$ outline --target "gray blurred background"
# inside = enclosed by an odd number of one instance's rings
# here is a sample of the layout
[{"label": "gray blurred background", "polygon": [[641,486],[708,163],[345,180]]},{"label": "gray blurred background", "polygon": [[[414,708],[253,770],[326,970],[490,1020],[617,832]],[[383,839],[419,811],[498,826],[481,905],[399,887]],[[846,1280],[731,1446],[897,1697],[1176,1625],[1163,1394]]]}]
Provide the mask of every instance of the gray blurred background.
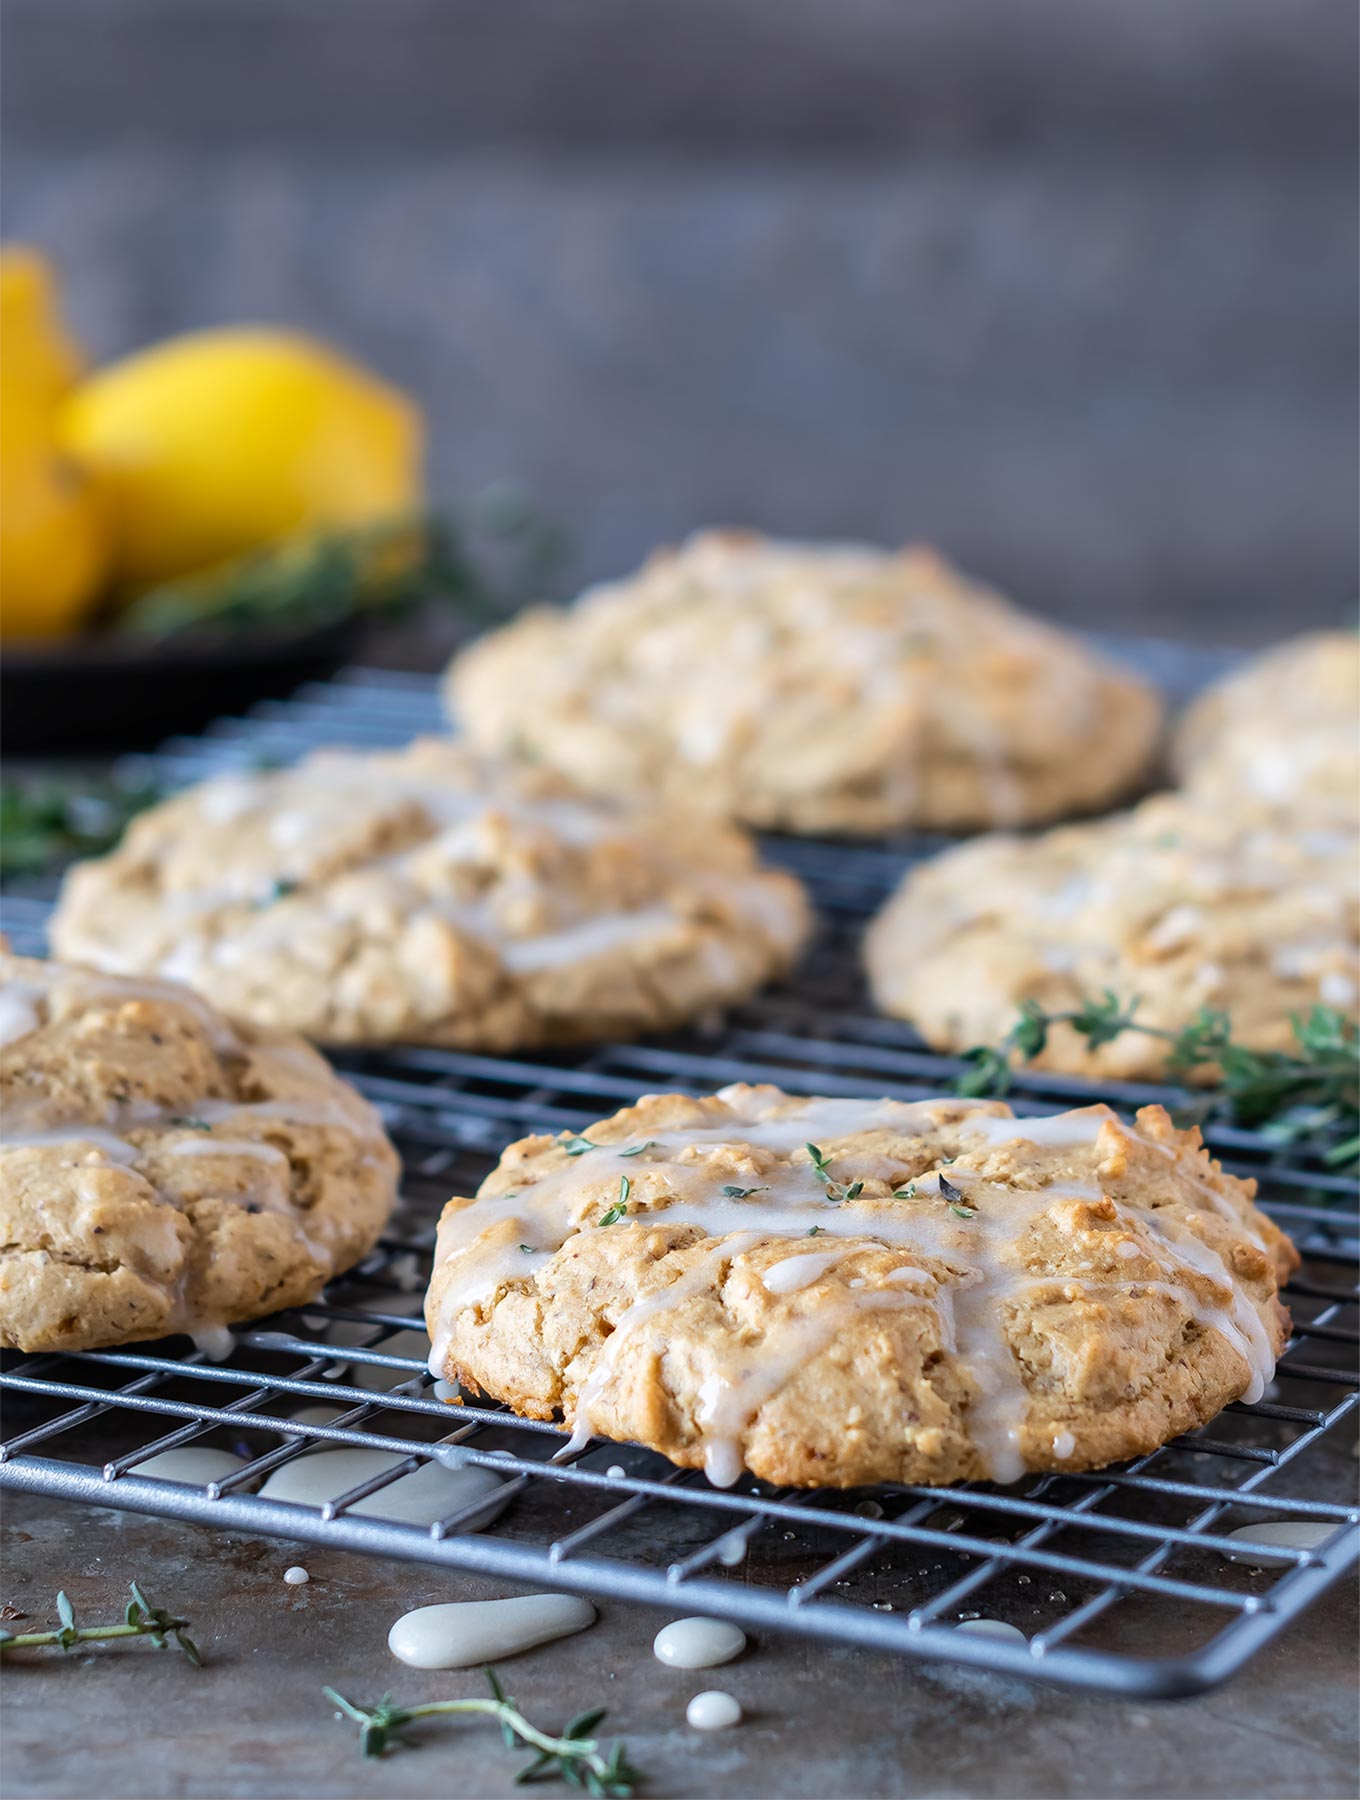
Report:
[{"label": "gray blurred background", "polygon": [[3,227],[58,259],[74,324],[101,357],[178,329],[245,318],[293,322],[331,337],[416,391],[432,416],[434,490],[456,497],[508,476],[571,529],[574,580],[626,570],[656,542],[708,522],[750,523],[789,534],[931,538],[1041,611],[1098,626],[1248,643],[1349,616],[1356,592],[1356,17],[1336,0],[685,0],[4,0]]}]

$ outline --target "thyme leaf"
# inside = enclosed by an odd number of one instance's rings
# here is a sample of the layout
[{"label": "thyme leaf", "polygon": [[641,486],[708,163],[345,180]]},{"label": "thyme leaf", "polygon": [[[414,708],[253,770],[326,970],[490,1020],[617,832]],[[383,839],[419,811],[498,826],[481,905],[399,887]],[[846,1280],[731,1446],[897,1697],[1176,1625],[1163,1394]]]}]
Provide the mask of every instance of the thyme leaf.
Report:
[{"label": "thyme leaf", "polygon": [[768,1187],[761,1186],[755,1187],[743,1187],[739,1185],[725,1185],[721,1188],[721,1192],[724,1197],[735,1199],[741,1199],[757,1193],[768,1191]]},{"label": "thyme leaf", "polygon": [[620,1178],[620,1188],[618,1200],[596,1221],[599,1227],[608,1226],[618,1222],[627,1214],[629,1197],[631,1192],[631,1181],[626,1175]]},{"label": "thyme leaf", "polygon": [[562,1140],[562,1147],[567,1155],[571,1157],[579,1156],[600,1147],[597,1143],[582,1135],[574,1135]]},{"label": "thyme leaf", "polygon": [[637,1157],[649,1149],[655,1147],[657,1140],[647,1140],[642,1143],[629,1149],[620,1151],[619,1155],[623,1158]]}]

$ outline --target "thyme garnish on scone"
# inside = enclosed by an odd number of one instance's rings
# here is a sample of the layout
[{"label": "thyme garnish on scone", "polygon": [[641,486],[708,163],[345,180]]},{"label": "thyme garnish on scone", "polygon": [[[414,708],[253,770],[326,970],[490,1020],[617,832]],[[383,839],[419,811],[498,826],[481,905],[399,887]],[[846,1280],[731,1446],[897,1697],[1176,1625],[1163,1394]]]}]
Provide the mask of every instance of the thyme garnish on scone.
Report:
[{"label": "thyme garnish on scone", "polygon": [[1360,1029],[1336,1008],[1319,1006],[1291,1019],[1296,1048],[1291,1051],[1260,1051],[1234,1042],[1229,1013],[1204,1007],[1178,1032],[1145,1024],[1136,1019],[1137,998],[1125,1004],[1110,990],[1073,1010],[1050,1012],[1032,1000],[1023,1002],[1015,1025],[998,1046],[977,1046],[964,1053],[970,1069],[956,1084],[958,1093],[970,1096],[1002,1096],[1010,1090],[1017,1065],[1032,1061],[1044,1051],[1051,1027],[1066,1023],[1096,1050],[1128,1031],[1162,1040],[1167,1045],[1166,1074],[1172,1080],[1185,1079],[1195,1070],[1212,1064],[1220,1071],[1219,1093],[1234,1123],[1263,1130],[1280,1143],[1312,1142],[1329,1167],[1352,1166],[1360,1161]]},{"label": "thyme garnish on scone", "polygon": [[201,1658],[196,1646],[186,1634],[191,1621],[173,1615],[166,1609],[152,1607],[136,1581],[129,1583],[132,1596],[126,1607],[122,1620],[111,1625],[77,1626],[72,1602],[63,1590],[55,1597],[61,1627],[54,1631],[39,1631],[16,1634],[0,1629],[0,1652],[23,1648],[57,1648],[68,1651],[87,1643],[148,1636],[157,1648],[165,1648],[170,1640],[183,1652],[192,1665],[201,1666]]},{"label": "thyme garnish on scone", "polygon": [[456,1699],[399,1707],[386,1695],[371,1709],[354,1704],[330,1687],[323,1689],[324,1697],[359,1726],[361,1755],[378,1759],[388,1750],[412,1744],[400,1729],[414,1720],[444,1714],[483,1714],[497,1719],[507,1746],[521,1745],[536,1752],[534,1759],[515,1777],[516,1784],[556,1778],[601,1800],[624,1800],[633,1794],[641,1775],[628,1761],[625,1745],[616,1741],[607,1757],[590,1734],[606,1716],[604,1708],[591,1709],[572,1718],[557,1736],[540,1731],[527,1720],[512,1699],[506,1696],[492,1668],[485,1669],[493,1697]]}]

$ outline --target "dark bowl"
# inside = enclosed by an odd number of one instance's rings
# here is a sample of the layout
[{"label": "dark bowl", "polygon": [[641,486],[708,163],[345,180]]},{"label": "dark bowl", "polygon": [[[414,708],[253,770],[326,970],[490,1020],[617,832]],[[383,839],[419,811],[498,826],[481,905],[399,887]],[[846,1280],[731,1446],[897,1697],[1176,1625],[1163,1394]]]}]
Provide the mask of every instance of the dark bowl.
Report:
[{"label": "dark bowl", "polygon": [[82,755],[149,748],[169,736],[198,730],[214,717],[239,713],[258,700],[284,696],[304,681],[324,677],[352,657],[362,626],[358,620],[348,619],[302,631],[240,633],[203,631],[160,642],[109,633],[92,633],[72,641],[6,645],[0,663],[0,749],[8,756]]}]

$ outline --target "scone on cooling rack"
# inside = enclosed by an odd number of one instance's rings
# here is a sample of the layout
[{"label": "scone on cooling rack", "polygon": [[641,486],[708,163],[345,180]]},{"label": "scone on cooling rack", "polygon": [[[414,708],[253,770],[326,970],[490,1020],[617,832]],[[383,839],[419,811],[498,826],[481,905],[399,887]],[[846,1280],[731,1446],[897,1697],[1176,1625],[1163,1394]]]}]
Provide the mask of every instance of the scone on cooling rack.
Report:
[{"label": "scone on cooling rack", "polygon": [[1360,637],[1354,632],[1315,633],[1292,640],[1252,660],[1206,692],[1188,709],[1174,740],[1173,761],[1177,774],[1190,788],[1215,804],[1258,806],[1287,811],[1291,816],[1360,825]]},{"label": "scone on cooling rack", "polygon": [[572,1139],[534,1137],[510,1146],[475,1198],[454,1198],[444,1210],[426,1309],[435,1367],[532,1418],[563,1417],[578,1448],[593,1434],[642,1443],[726,1486],[744,1469],[781,1486],[1012,1481],[1028,1470],[1082,1470],[1146,1453],[1240,1398],[1258,1399],[1289,1333],[1277,1290],[1299,1259],[1288,1239],[1251,1203],[1255,1185],[1224,1174],[1191,1131],[1176,1131],[1161,1107],[1144,1108],[1131,1126],[1102,1104],[1039,1120],[1015,1119],[1000,1102],[804,1099],[770,1087],[734,1086],[712,1097],[650,1096]]},{"label": "scone on cooling rack", "polygon": [[[1320,1002],[1355,1016],[1360,995],[1360,904],[1356,881],[1356,840],[1351,832],[1248,808],[1218,808],[1185,795],[1155,797],[1126,815],[1024,838],[994,834],[962,845],[912,868],[867,932],[866,957],[873,997],[882,1011],[911,1020],[932,1047],[955,1052],[1004,1039],[1025,999],[1059,1013],[1112,990],[1124,1003],[1137,999],[1139,1024],[1176,1032],[1204,1007],[1229,1012],[1235,1041],[1260,1050],[1286,1050],[1294,1044],[1291,1017]],[[1158,1080],[1163,1074],[1169,1046],[1157,1038],[1127,1031],[1097,1049],[1066,1025],[1055,1025],[1034,1066],[1103,1078]]]},{"label": "scone on cooling rack", "polygon": [[0,954],[0,1231],[0,1344],[30,1351],[84,1350],[184,1332],[215,1345],[226,1325],[304,1302],[373,1247],[395,1201],[399,1162],[374,1110],[304,1042],[233,1027],[185,988]]},{"label": "scone on cooling rack", "polygon": [[791,876],[763,867],[745,834],[681,807],[623,810],[585,799],[552,771],[482,757],[450,741],[429,739],[398,753],[320,752],[290,770],[222,776],[139,815],[114,853],[76,867],[67,879],[51,932],[57,953],[107,969],[183,979],[232,1017],[341,1045],[407,1041],[496,1050],[594,1040],[668,1027],[743,998],[792,966],[807,936],[810,915],[800,886]]},{"label": "scone on cooling rack", "polygon": [[591,792],[628,796],[681,795],[757,827],[813,833],[880,833],[905,828],[966,830],[1043,821],[1107,806],[1140,782],[1156,747],[1162,711],[1153,691],[1062,632],[1026,615],[922,547],[891,553],[865,547],[782,543],[748,532],[709,531],[653,556],[635,576],[588,591],[571,609],[535,609],[461,653],[447,679],[458,724],[486,749],[527,752],[558,767]]}]

